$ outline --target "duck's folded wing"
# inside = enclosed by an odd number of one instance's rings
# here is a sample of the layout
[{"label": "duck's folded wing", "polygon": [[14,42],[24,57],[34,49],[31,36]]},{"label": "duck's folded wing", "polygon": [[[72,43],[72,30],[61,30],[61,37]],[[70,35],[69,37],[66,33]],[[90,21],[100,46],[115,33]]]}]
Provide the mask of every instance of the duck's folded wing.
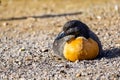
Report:
[{"label": "duck's folded wing", "polygon": [[89,34],[90,38],[91,38],[97,42],[99,47],[99,53],[98,57],[101,56],[103,56],[104,53],[103,52],[102,46],[101,42],[95,33],[91,31],[89,31]]}]

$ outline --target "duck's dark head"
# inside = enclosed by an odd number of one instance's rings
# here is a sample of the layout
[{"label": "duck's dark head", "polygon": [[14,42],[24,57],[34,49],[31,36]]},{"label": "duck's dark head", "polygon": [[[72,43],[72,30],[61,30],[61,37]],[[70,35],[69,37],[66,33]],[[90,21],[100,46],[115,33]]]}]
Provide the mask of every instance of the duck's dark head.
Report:
[{"label": "duck's dark head", "polygon": [[70,21],[69,21],[66,23],[65,24],[63,27],[63,31],[58,35],[56,39],[59,39],[66,36],[72,35],[72,38],[74,36],[75,37],[79,37],[80,36],[84,37],[88,39],[89,37],[89,29],[86,24],[85,24],[78,20],[72,20]]},{"label": "duck's dark head", "polygon": [[83,23],[77,20],[72,20],[70,21],[69,21],[64,25],[63,30],[64,31],[66,35],[75,35],[75,37],[82,36],[88,39],[89,37],[89,29],[86,24]]}]

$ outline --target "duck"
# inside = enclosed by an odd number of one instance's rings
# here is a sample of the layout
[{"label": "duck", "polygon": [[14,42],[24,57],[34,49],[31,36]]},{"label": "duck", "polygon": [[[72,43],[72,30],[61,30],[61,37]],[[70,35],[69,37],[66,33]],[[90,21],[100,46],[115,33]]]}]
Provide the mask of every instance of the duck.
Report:
[{"label": "duck", "polygon": [[73,62],[77,60],[90,60],[94,59],[98,57],[101,57],[103,52],[102,46],[101,42],[96,34],[91,30],[90,29],[86,24],[78,20],[71,20],[67,22],[66,22],[63,27],[61,31],[56,37],[53,43],[53,49],[54,53],[58,56],[66,59],[70,61],[74,61]]}]

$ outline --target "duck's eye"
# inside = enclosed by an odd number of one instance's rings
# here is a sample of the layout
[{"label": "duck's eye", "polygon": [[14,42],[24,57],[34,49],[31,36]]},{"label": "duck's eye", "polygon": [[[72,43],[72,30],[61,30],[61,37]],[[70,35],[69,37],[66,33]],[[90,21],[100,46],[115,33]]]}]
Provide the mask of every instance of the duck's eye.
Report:
[{"label": "duck's eye", "polygon": [[64,32],[69,35],[70,34],[76,35],[77,34],[80,32],[80,28],[78,27],[72,27],[74,28],[70,28]]},{"label": "duck's eye", "polygon": [[75,29],[73,28],[71,28],[66,31],[64,32],[68,35],[72,34],[75,35]]}]

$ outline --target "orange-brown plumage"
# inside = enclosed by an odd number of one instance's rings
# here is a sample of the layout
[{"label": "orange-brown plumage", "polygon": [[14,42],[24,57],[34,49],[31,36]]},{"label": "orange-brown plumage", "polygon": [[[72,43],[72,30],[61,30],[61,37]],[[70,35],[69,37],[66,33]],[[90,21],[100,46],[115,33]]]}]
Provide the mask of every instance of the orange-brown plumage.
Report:
[{"label": "orange-brown plumage", "polygon": [[87,59],[85,60],[90,59],[91,59],[95,58],[98,54],[99,53],[99,49],[98,45],[93,39],[89,38],[90,39],[86,39],[83,37],[79,37],[75,39],[71,39],[70,41],[66,42],[65,46],[64,47],[63,54],[65,58],[71,61],[82,60]]}]

